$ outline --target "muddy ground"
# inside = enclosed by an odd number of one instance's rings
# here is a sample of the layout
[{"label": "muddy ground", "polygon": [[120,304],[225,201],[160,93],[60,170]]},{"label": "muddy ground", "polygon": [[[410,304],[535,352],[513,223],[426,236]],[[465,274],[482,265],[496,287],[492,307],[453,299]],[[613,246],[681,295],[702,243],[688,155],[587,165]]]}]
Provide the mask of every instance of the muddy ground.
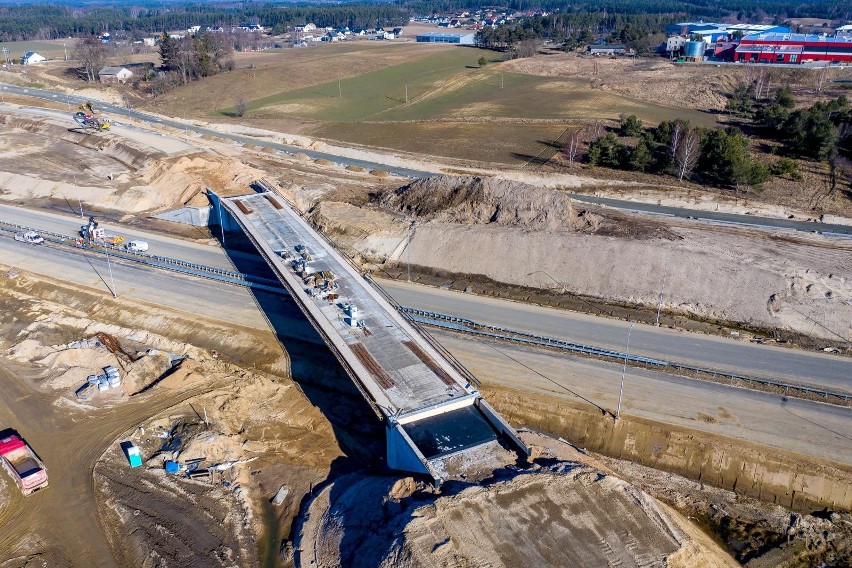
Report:
[{"label": "muddy ground", "polygon": [[[306,356],[316,345],[286,354],[273,334],[244,329],[201,316],[164,312],[155,306],[117,301],[92,291],[24,275],[3,281],[0,297],[5,317],[0,323],[4,393],[0,422],[15,425],[43,457],[52,475],[49,491],[24,499],[14,492],[0,511],[0,523],[9,528],[0,539],[1,566],[22,566],[28,563],[110,565],[119,557],[134,562],[154,550],[168,566],[197,556],[211,565],[244,559],[272,566],[303,499],[322,480],[372,468],[380,470],[381,437],[376,434],[372,415],[335,364]],[[84,198],[123,216],[124,199],[133,201],[137,214],[196,202],[197,190],[210,183],[224,191],[245,192],[245,180],[263,172],[340,242],[342,250],[366,263],[397,269],[408,261],[426,270],[481,274],[497,289],[503,282],[549,295],[568,286],[580,303],[589,296],[616,305],[648,308],[656,303],[661,245],[676,243],[685,254],[680,263],[694,271],[672,272],[670,283],[682,296],[667,300],[666,308],[686,321],[697,318],[751,324],[755,314],[796,333],[819,335],[812,321],[822,318],[835,334],[845,333],[848,276],[844,272],[849,249],[812,237],[776,239],[755,231],[701,229],[686,221],[637,220],[609,212],[583,211],[552,196],[538,202],[563,207],[563,218],[531,218],[523,202],[501,214],[464,192],[453,210],[418,209],[417,204],[371,201],[371,196],[397,190],[399,181],[301,158],[279,156],[210,140],[192,139],[203,154],[160,155],[140,140],[113,139],[100,143],[49,143],[55,124],[26,120],[3,125],[5,170],[18,163],[13,147],[20,141],[31,141],[41,157],[59,165],[5,181],[6,200],[61,201],[74,165],[101,151],[107,158],[86,184],[91,193]],[[116,337],[132,355],[151,348],[190,357],[183,377],[141,364],[132,388],[79,404],[71,387],[109,355],[90,353],[91,358],[67,355],[68,344],[101,331]],[[165,453],[201,449],[206,467],[257,457],[254,461],[234,465],[212,482],[177,481],[160,473]],[[704,273],[729,275],[718,291],[743,290],[742,297],[722,307],[707,305]],[[552,267],[554,254],[576,254],[556,269],[558,281],[528,279],[530,254]],[[148,462],[143,470],[126,470],[116,444],[129,439],[141,444]],[[601,243],[607,244],[606,264],[627,269],[644,287],[615,272],[591,284],[580,269],[601,266]],[[189,432],[189,447],[163,448],[164,438],[149,436],[156,432]],[[204,530],[179,542],[162,535],[185,530],[181,522]],[[281,507],[271,508],[269,500],[284,485],[291,491]],[[182,496],[199,504],[180,521],[171,512],[186,509]],[[491,274],[477,264],[497,258],[503,272]],[[180,185],[169,186],[169,169],[182,165]],[[747,245],[757,252],[741,260],[731,253]],[[409,244],[410,213],[421,218]],[[122,166],[116,181],[103,176]],[[540,232],[555,249],[533,239]],[[775,303],[766,292],[780,293]],[[140,187],[133,179],[146,175]],[[128,489],[128,478],[140,482]],[[646,271],[632,262],[645,261]],[[145,203],[135,198],[146,191]],[[625,280],[632,288],[617,288]]]},{"label": "muddy ground", "polygon": [[[0,300],[5,317],[0,328],[1,370],[5,396],[0,411],[1,424],[17,429],[43,458],[50,476],[49,488],[24,499],[4,477],[8,498],[0,509],[5,529],[0,545],[2,566],[19,566],[43,560],[49,565],[252,566],[262,559],[275,558],[280,541],[303,493],[326,476],[330,465],[341,453],[329,422],[289,377],[289,360],[271,331],[262,333],[220,322],[123,300],[116,301],[87,289],[43,280],[23,273],[12,279],[4,277]],[[203,457],[217,464],[252,460],[231,465],[210,483],[164,479],[162,452],[157,463],[156,453],[173,440],[158,437],[164,430],[173,431],[180,426],[197,430],[184,440],[186,459]],[[81,401],[73,394],[87,377],[109,363],[122,369],[123,385]],[[131,440],[140,444],[150,465],[131,471],[118,443]],[[121,349],[116,355],[104,347],[79,346],[78,340],[109,336]],[[266,504],[282,484],[290,489],[291,499],[270,511]],[[184,358],[169,369],[165,351]]]}]

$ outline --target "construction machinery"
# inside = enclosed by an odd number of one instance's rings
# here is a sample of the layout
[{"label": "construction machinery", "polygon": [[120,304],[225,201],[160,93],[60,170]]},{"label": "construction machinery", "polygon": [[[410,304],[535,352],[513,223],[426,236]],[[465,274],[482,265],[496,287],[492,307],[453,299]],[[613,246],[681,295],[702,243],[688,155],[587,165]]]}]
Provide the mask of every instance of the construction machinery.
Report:
[{"label": "construction machinery", "polygon": [[93,130],[96,131],[107,130],[111,127],[109,120],[103,117],[99,116],[99,112],[95,109],[92,101],[86,101],[79,106],[79,110],[72,116],[75,121],[85,131]]},{"label": "construction machinery", "polygon": [[79,233],[85,244],[89,245],[97,242],[103,244],[117,245],[125,241],[124,237],[120,236],[108,235],[103,228],[99,228],[98,224],[93,216],[90,216],[88,223],[81,226]]}]

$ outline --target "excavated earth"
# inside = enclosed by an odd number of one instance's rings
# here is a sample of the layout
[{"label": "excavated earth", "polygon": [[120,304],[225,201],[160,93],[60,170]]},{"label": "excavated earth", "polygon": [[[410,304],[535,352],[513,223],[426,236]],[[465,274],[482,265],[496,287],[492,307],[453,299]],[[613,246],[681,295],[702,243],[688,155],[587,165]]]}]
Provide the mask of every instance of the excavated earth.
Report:
[{"label": "excavated earth", "polygon": [[846,346],[852,344],[852,247],[850,241],[791,231],[782,234],[758,229],[706,224],[672,218],[631,216],[602,207],[587,207],[574,202],[561,192],[493,178],[436,176],[372,197],[376,207],[396,217],[397,247],[390,246],[386,234],[374,240],[348,237],[344,228],[349,211],[323,208],[315,223],[334,226],[341,241],[388,268],[401,264],[459,275],[477,275],[493,282],[540,289],[564,288],[576,294],[616,304],[656,307],[664,286],[663,309],[702,320],[733,323],[770,332],[786,330]]},{"label": "excavated earth", "polygon": [[[92,291],[25,275],[3,280],[0,378],[11,407],[0,406],[0,420],[44,417],[28,431],[56,475],[49,492],[24,501],[1,475],[0,522],[9,529],[0,538],[0,566],[70,565],[77,553],[105,565],[176,566],[253,565],[263,558],[285,565],[523,565],[533,564],[715,566],[737,565],[720,547],[681,515],[641,491],[638,485],[688,514],[697,490],[672,482],[668,493],[625,463],[621,474],[548,438],[535,440],[534,467],[499,471],[485,482],[446,484],[439,493],[413,480],[351,472],[353,460],[340,449],[358,426],[352,418],[336,431],[313,402],[326,385],[317,383],[311,393],[291,380],[290,360],[273,335],[189,314],[166,314],[151,305],[116,302]],[[152,135],[88,136],[70,131],[57,120],[10,115],[0,118],[0,199],[46,204],[77,195],[108,210],[140,215],[190,204],[205,205],[199,194],[207,186],[229,194],[246,193],[248,182],[266,175],[359,262],[383,269],[409,262],[418,268],[479,275],[494,282],[548,289],[563,287],[607,301],[653,306],[658,299],[660,274],[667,265],[666,310],[851,341],[850,245],[815,235],[774,235],[758,230],[700,225],[690,221],[641,217],[571,202],[561,191],[493,178],[441,176],[399,187],[398,180],[297,156],[289,158],[208,140],[158,145]],[[710,513],[694,506],[718,537],[723,523],[732,529],[720,538],[744,560],[790,565],[779,540],[754,538],[765,527],[756,522],[712,521]],[[807,518],[790,533],[793,544],[823,551],[813,557],[843,566],[849,550],[837,533],[848,519],[827,514],[831,527]],[[106,363],[127,367],[126,388],[89,404],[74,400],[73,386]],[[164,459],[199,460],[225,468],[204,480],[175,479],[162,473]],[[100,333],[113,336],[132,357],[69,345]],[[145,467],[129,471],[118,443],[131,440],[143,449]],[[735,496],[719,503],[730,520],[738,516]],[[282,486],[290,492],[277,509],[269,503]],[[172,369],[166,353],[187,357]],[[786,530],[774,516],[772,531]],[[291,521],[301,519],[287,540]],[[283,538],[283,558],[274,559]]]},{"label": "excavated earth", "polygon": [[525,471],[511,467],[480,483],[447,482],[439,491],[408,479],[356,476],[337,479],[314,497],[298,528],[292,551],[296,566],[389,566],[400,567],[439,566],[621,566],[724,567],[738,564],[676,513],[665,508],[648,495],[615,476],[587,463],[584,456],[554,439],[530,433],[524,439],[533,446],[536,463]]}]

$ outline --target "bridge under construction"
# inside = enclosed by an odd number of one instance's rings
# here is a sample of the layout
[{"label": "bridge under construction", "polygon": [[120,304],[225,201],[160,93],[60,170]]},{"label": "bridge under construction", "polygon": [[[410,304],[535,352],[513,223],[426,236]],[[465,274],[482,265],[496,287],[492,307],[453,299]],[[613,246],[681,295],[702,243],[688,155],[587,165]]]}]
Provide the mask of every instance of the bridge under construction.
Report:
[{"label": "bridge under construction", "polygon": [[213,193],[214,211],[226,226],[232,222],[242,229],[277,276],[387,427],[387,463],[390,468],[429,475],[437,482],[464,475],[465,464],[480,463],[505,451],[503,447],[508,446],[525,456],[530,452],[506,421],[488,405],[476,389],[476,379],[437,344],[426,337],[392,305],[392,300],[357,271],[337,250],[306,222],[291,204],[264,184],[257,184],[258,192],[242,196],[221,198]]}]

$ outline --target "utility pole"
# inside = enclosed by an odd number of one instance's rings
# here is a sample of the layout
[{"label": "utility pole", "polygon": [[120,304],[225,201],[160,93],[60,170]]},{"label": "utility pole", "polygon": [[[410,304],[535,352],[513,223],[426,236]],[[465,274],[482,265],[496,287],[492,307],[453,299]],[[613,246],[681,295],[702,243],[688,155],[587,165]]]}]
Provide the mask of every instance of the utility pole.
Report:
[{"label": "utility pole", "polygon": [[628,332],[627,338],[627,342],[624,359],[619,396],[616,415],[615,418],[617,421],[620,417],[620,411],[622,403],[623,391],[625,377],[626,371],[627,360],[629,353],[629,349],[630,335],[633,329],[635,324],[632,322]]},{"label": "utility pole", "polygon": [[505,74],[501,73],[501,89],[503,89],[504,85],[504,75]]},{"label": "utility pole", "polygon": [[112,285],[111,287],[111,291],[113,298],[117,297],[116,289],[113,274],[111,267],[111,261],[109,253],[108,247],[105,241],[102,241],[105,253],[107,257],[108,265],[108,269]]},{"label": "utility pole", "polygon": [[342,91],[341,82],[339,79],[338,83],[339,93],[339,98],[342,98]]},{"label": "utility pole", "polygon": [[667,275],[667,268],[669,259],[669,255],[666,255],[664,259],[664,269],[659,297],[657,314],[656,315],[655,326],[659,327],[660,323],[660,319],[661,309],[663,301],[663,297],[665,280]]}]

